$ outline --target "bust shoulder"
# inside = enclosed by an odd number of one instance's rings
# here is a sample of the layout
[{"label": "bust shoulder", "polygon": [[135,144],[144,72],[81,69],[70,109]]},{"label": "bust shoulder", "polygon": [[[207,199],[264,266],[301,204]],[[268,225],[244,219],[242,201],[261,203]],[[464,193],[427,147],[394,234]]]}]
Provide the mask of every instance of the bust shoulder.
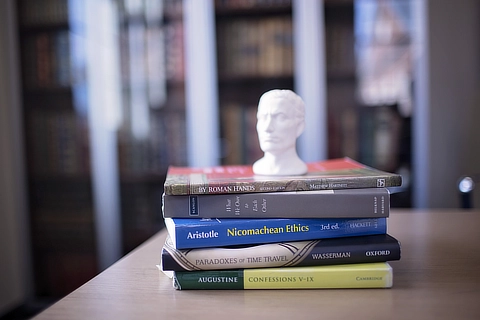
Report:
[{"label": "bust shoulder", "polygon": [[254,163],[252,168],[254,173],[260,175],[302,175],[307,173],[308,169],[307,165],[299,158],[293,159],[289,159],[289,161],[282,161],[278,163],[274,163],[265,158],[261,158]]}]

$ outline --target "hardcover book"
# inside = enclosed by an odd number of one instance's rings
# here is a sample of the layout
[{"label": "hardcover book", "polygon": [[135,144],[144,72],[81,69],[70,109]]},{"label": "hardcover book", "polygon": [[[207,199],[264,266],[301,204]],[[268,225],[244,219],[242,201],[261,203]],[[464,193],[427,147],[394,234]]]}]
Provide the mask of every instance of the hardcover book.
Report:
[{"label": "hardcover book", "polygon": [[381,171],[367,166],[348,158],[343,158],[317,162],[308,164],[308,173],[304,175],[286,176],[274,176],[254,175],[251,165],[223,166],[198,168],[169,166],[164,186],[165,194],[171,195],[239,193],[268,192],[303,191],[324,190],[389,187],[401,186],[402,180],[401,175]]},{"label": "hardcover book", "polygon": [[386,234],[386,218],[365,218],[343,219],[339,218],[329,219],[278,219],[274,218],[256,219],[199,219],[165,218],[165,224],[172,241],[173,247],[177,249],[188,249],[208,247],[213,247],[293,241],[320,239],[382,234]]},{"label": "hardcover book", "polygon": [[181,196],[163,195],[163,216],[173,218],[300,218],[357,218],[388,217],[390,209],[390,195],[387,188],[364,188],[362,189],[353,189],[281,192],[205,195],[185,195]]},{"label": "hardcover book", "polygon": [[287,242],[231,247],[204,248],[180,250],[175,249],[171,240],[168,236],[161,255],[161,270],[188,271],[259,268],[325,265],[367,263],[392,261],[400,259],[401,254],[399,241],[388,234],[378,235],[335,238],[330,239]]},{"label": "hardcover book", "polygon": [[391,288],[393,283],[393,274],[391,266],[386,262],[342,265],[297,267],[228,270],[173,272],[174,287],[179,290],[206,289],[316,289],[363,288]]}]

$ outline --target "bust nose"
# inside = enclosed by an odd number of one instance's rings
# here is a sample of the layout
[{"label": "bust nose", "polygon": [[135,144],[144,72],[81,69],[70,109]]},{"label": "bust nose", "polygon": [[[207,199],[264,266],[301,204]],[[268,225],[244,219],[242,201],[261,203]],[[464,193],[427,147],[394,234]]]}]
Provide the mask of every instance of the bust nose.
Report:
[{"label": "bust nose", "polygon": [[271,116],[268,116],[266,120],[266,131],[269,132],[273,132],[275,127],[274,124],[274,120],[273,122]]}]

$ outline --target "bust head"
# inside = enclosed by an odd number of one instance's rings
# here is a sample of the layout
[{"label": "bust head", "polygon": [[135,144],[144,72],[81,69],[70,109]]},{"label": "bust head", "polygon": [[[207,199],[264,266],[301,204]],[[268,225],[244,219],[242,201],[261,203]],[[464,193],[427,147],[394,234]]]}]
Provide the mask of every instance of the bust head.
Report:
[{"label": "bust head", "polygon": [[257,130],[260,146],[265,156],[259,160],[254,164],[253,169],[256,174],[273,174],[277,175],[294,174],[304,174],[306,171],[306,166],[296,153],[296,140],[304,130],[305,124],[305,108],[303,100],[291,90],[282,90],[277,89],[266,92],[262,95],[259,101],[257,116]]}]

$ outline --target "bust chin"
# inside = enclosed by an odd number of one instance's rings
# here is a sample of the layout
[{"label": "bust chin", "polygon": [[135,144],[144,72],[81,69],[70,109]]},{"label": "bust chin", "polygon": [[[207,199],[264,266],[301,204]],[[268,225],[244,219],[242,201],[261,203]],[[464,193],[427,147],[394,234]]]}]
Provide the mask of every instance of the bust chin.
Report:
[{"label": "bust chin", "polygon": [[303,175],[307,173],[308,169],[306,164],[302,160],[298,158],[288,159],[283,159],[275,161],[266,157],[263,157],[255,162],[252,168],[254,173],[258,175]]}]

